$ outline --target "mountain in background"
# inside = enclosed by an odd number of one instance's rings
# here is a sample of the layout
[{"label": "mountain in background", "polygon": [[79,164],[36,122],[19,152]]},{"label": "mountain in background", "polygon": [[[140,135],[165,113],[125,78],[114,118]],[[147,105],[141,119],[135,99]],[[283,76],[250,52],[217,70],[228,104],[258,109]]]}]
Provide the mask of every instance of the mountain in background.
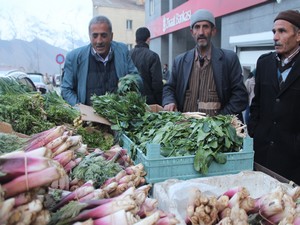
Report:
[{"label": "mountain in background", "polygon": [[38,72],[51,74],[60,73],[60,66],[56,62],[56,54],[63,54],[65,57],[67,52],[73,49],[87,44],[89,41],[87,25],[90,14],[79,7],[74,6],[64,14],[55,13],[45,10],[43,18],[37,17],[35,11],[25,11],[20,7],[14,7],[10,8],[0,7],[0,69],[22,69],[26,72]]},{"label": "mountain in background", "polygon": [[30,42],[16,39],[10,41],[0,40],[0,69],[4,70],[11,69],[18,69],[22,70],[26,72],[38,72],[52,74],[60,73],[61,66],[56,62],[56,58],[57,54],[61,54],[66,56],[67,52],[66,50],[53,46],[40,39],[35,39]]}]

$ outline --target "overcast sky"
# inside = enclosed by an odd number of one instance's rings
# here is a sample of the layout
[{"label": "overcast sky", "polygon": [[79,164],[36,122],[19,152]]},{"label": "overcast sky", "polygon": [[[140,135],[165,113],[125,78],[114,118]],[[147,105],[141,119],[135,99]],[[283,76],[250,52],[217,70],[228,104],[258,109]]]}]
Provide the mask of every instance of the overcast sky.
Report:
[{"label": "overcast sky", "polygon": [[18,30],[18,25],[21,29],[23,20],[20,18],[29,17],[36,18],[37,20],[42,22],[49,26],[49,29],[62,30],[70,30],[70,32],[85,34],[88,39],[88,24],[92,16],[92,0],[0,0],[0,13],[2,18],[6,16],[12,18],[16,26],[16,30]]}]

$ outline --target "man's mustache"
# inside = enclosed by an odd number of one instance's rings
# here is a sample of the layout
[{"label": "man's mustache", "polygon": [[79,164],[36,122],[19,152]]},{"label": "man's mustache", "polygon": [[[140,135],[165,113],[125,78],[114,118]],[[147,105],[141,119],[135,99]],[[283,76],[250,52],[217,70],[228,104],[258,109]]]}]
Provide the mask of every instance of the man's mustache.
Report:
[{"label": "man's mustache", "polygon": [[280,46],[282,45],[278,42],[276,42],[275,41],[274,46]]},{"label": "man's mustache", "polygon": [[96,44],[96,47],[105,47],[105,44],[103,43],[99,43],[101,44]]},{"label": "man's mustache", "polygon": [[202,39],[207,39],[206,36],[202,35],[199,35],[197,38],[197,40]]}]

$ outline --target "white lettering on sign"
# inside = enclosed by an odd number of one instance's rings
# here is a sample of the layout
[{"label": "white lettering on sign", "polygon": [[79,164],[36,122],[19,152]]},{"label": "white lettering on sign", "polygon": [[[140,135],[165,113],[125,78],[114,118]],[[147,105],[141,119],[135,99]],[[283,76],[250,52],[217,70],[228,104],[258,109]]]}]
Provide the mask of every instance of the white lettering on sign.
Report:
[{"label": "white lettering on sign", "polygon": [[173,17],[169,18],[164,16],[163,19],[163,32],[164,32],[168,29],[177,25],[185,22],[190,20],[191,16],[191,10],[187,11],[182,11],[182,13],[176,13]]}]

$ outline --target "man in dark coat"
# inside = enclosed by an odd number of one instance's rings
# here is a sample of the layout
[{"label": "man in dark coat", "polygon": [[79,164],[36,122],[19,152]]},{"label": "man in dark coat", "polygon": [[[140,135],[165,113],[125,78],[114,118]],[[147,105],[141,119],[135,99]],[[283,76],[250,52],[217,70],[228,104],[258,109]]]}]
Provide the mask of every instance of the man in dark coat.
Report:
[{"label": "man in dark coat", "polygon": [[164,87],[163,92],[163,105],[165,110],[170,111],[193,112],[203,112],[209,115],[226,114],[239,115],[240,120],[243,120],[241,111],[245,110],[248,104],[248,94],[243,81],[242,70],[237,54],[230,50],[220,49],[213,46],[210,39],[216,34],[215,19],[212,13],[204,9],[200,9],[191,16],[190,29],[192,35],[196,43],[196,47],[176,57],[173,63],[171,75]]},{"label": "man in dark coat", "polygon": [[142,27],[136,30],[136,46],[131,50],[130,54],[133,61],[139,72],[142,77],[144,85],[144,93],[143,93],[146,97],[146,104],[157,104],[162,105],[162,91],[163,87],[162,70],[160,59],[157,53],[149,49],[150,37],[150,32],[147,27]]},{"label": "man in dark coat", "polygon": [[261,56],[257,61],[255,85],[254,91],[255,95],[250,106],[250,119],[248,125],[248,131],[250,136],[254,138],[255,161],[286,178],[293,181],[299,185],[300,183],[300,84],[300,19],[300,12],[292,10],[288,10],[282,12],[275,18],[273,28],[275,51]]}]

